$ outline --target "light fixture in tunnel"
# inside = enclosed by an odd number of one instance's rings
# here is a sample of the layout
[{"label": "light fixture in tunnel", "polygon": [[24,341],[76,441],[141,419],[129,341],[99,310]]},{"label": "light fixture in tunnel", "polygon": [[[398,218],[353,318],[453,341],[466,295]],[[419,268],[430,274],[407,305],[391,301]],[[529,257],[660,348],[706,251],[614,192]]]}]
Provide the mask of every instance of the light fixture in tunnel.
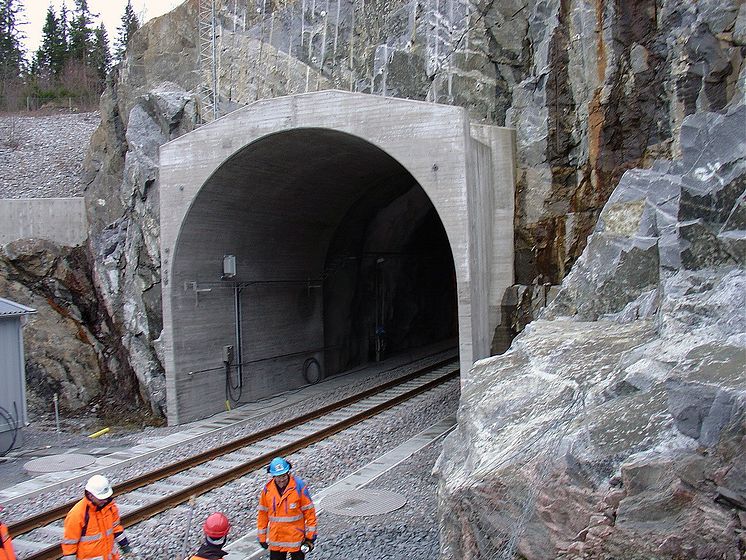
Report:
[{"label": "light fixture in tunnel", "polygon": [[223,256],[223,271],[221,279],[228,279],[236,277],[236,259],[235,255],[228,254]]}]

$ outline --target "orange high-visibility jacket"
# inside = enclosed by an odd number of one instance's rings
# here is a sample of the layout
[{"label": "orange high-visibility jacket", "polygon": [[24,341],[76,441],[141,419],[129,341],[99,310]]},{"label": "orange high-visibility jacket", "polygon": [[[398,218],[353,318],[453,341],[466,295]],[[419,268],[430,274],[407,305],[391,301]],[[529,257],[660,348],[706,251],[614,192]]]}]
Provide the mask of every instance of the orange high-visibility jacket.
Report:
[{"label": "orange high-visibility jacket", "polygon": [[195,555],[192,556],[190,560],[220,560],[227,556],[228,552],[221,549],[220,546],[208,543],[204,543],[200,548]]},{"label": "orange high-visibility jacket", "polygon": [[70,510],[65,519],[62,546],[62,560],[81,560],[85,559],[108,560],[119,560],[120,557],[115,542],[126,545],[127,541],[123,531],[117,506],[112,501],[99,510],[91,501],[84,497]]},{"label": "orange high-visibility jacket", "polygon": [[268,543],[270,550],[289,552],[298,551],[304,540],[316,540],[316,517],[315,508],[307,486],[303,480],[291,475],[287,486],[281,496],[273,479],[268,482],[260,495],[257,519],[257,534],[259,541]]},{"label": "orange high-visibility jacket", "polygon": [[16,560],[16,558],[8,529],[3,523],[0,523],[0,560]]}]

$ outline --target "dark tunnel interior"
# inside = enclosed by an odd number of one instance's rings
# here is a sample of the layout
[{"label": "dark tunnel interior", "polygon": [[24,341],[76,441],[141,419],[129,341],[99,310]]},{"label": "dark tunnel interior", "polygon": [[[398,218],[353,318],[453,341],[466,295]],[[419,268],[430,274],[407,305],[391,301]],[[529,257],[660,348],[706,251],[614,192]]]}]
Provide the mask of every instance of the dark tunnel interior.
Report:
[{"label": "dark tunnel interior", "polygon": [[330,244],[325,267],[324,298],[325,363],[327,376],[369,361],[379,361],[394,353],[457,336],[456,278],[450,246],[441,222],[429,198],[408,173],[383,184],[377,185],[358,199],[342,220]]}]

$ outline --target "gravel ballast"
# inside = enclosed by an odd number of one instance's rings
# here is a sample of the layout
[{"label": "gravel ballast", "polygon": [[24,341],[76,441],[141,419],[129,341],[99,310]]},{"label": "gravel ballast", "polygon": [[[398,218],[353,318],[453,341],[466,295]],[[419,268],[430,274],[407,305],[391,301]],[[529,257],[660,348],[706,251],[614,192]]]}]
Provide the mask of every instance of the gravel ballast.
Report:
[{"label": "gravel ballast", "polygon": [[[373,482],[369,488],[381,488],[404,494],[408,503],[399,510],[385,515],[355,518],[338,515],[323,511],[319,518],[319,547],[308,558],[353,558],[361,560],[379,558],[400,558],[401,551],[407,551],[407,558],[432,558],[438,546],[436,511],[436,487],[431,472],[440,447],[439,443],[428,447]],[[403,405],[338,434],[325,441],[287,457],[294,464],[294,473],[306,481],[313,494],[365,465],[447,415],[455,413],[458,401],[459,381],[455,379]],[[266,473],[259,471],[197,498],[189,530],[188,551],[195,552],[201,541],[201,524],[212,511],[223,511],[232,523],[231,538],[236,539],[255,528],[256,510],[259,492],[268,479]],[[140,560],[155,560],[176,558],[181,550],[187,530],[190,506],[182,505],[126,530]],[[124,495],[118,503],[129,503]]]},{"label": "gravel ballast", "polygon": [[[455,412],[458,403],[459,381],[455,379],[436,389],[418,397],[403,406],[362,423],[321,443],[293,455],[289,458],[296,466],[296,472],[309,483],[311,489],[322,489],[381,455],[393,447],[415,435],[441,418]],[[162,452],[155,456],[107,471],[107,476],[115,483],[218,444],[269,426],[359,391],[383,383],[415,369],[414,364],[404,364],[374,374],[351,378],[348,384],[280,410],[270,412],[263,416]],[[226,486],[198,498],[190,533],[190,548],[199,545],[202,521],[211,511],[222,510],[230,517],[234,528],[232,534],[235,539],[254,528],[256,503],[259,491],[266,481],[266,473],[261,472],[248,475]],[[183,505],[128,530],[142,559],[172,558],[180,550],[186,529],[188,507]],[[16,520],[80,496],[81,482],[75,482],[63,488],[11,504],[6,510],[6,520]],[[157,439],[161,434],[170,433],[179,427],[149,428],[139,439]],[[442,353],[420,361],[418,365],[436,362],[444,357]],[[123,495],[121,504],[132,503]],[[124,440],[135,439],[131,433]]]},{"label": "gravel ballast", "polygon": [[351,517],[325,512],[319,520],[320,535],[317,548],[309,558],[320,560],[356,559],[361,560],[378,560],[385,559],[432,560],[438,557],[439,544],[437,510],[437,483],[432,471],[441,449],[442,438],[417,453],[370,484],[366,488],[392,491],[405,496],[407,501],[404,507],[386,514],[366,517]]}]

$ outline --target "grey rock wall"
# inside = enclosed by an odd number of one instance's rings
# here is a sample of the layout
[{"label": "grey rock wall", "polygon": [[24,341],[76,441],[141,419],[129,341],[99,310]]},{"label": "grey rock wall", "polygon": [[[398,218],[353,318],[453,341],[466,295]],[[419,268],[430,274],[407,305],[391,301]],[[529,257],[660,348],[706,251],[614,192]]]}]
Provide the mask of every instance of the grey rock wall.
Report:
[{"label": "grey rock wall", "polygon": [[117,216],[113,222],[103,225],[100,214],[92,224],[89,239],[89,249],[93,256],[93,280],[114,328],[120,335],[119,341],[139,385],[141,395],[156,416],[165,416],[165,380],[159,346],[162,324],[159,231],[159,202],[157,178],[159,147],[166,142],[189,131],[194,120],[195,103],[192,96],[174,84],[166,83],[135,99],[129,112],[125,138],[127,148],[117,190],[108,196],[103,191],[111,186],[112,177],[98,173],[87,193],[88,210],[96,216],[99,207],[106,207],[99,213],[107,214],[113,211],[111,217]]},{"label": "grey rock wall", "polygon": [[[744,5],[737,0],[718,2],[567,0],[511,0],[473,3],[456,0],[376,1],[347,3],[330,0],[298,0],[282,3],[218,0],[216,76],[220,113],[261,98],[332,88],[455,104],[466,107],[474,121],[517,127],[518,136],[518,190],[516,200],[516,280],[523,285],[559,283],[580,255],[605,203],[627,169],[651,166],[654,159],[679,154],[678,132],[685,116],[704,110],[723,110],[746,92]],[[209,65],[201,57],[198,0],[188,0],[169,14],[148,23],[135,36],[124,63],[117,70],[101,102],[102,125],[94,136],[87,163],[86,192],[96,284],[115,324],[121,329],[125,353],[156,413],[164,406],[158,351],[158,326],[157,175],[157,160],[152,150],[132,148],[141,134],[155,142],[173,138],[211,117],[212,79]],[[136,109],[157,88],[186,100],[168,109]]]},{"label": "grey rock wall", "polygon": [[516,551],[521,558],[740,559],[746,550],[746,456],[743,445],[746,435],[746,269],[744,263],[746,170],[746,106],[740,105],[723,114],[703,113],[685,119],[681,128],[682,159],[656,163],[652,169],[627,171],[605,207],[586,248],[540,320],[530,323],[505,354],[478,362],[463,385],[458,428],[446,441],[438,464],[442,559],[511,558]]}]

